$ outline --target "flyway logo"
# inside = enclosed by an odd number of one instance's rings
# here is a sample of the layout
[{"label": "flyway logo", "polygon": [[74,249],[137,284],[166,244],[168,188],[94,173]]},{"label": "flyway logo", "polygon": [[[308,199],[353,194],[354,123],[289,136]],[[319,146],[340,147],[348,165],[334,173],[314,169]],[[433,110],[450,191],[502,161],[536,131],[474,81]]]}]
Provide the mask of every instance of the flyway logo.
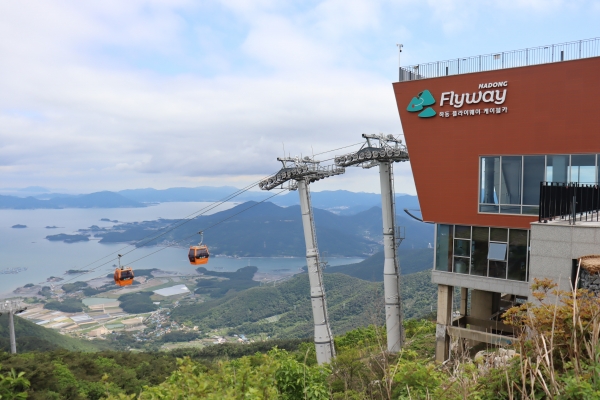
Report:
[{"label": "flyway logo", "polygon": [[[453,91],[441,92],[439,105],[440,111],[438,114],[431,106],[437,103],[430,90],[424,90],[416,96],[412,98],[407,107],[407,111],[412,113],[419,112],[418,116],[421,118],[429,118],[433,117],[437,114],[442,118],[485,115],[496,115],[508,113],[508,107],[504,105],[506,100],[508,81],[503,81],[499,82],[492,82],[479,84],[477,92],[457,94]],[[481,104],[484,108],[470,108],[481,103],[489,103],[487,104]],[[443,107],[453,107],[447,110]],[[489,90],[480,90],[482,89],[491,89]]]},{"label": "flyway logo", "polygon": [[435,104],[435,100],[433,96],[429,90],[424,90],[411,100],[407,108],[407,111],[412,112],[417,112],[422,111],[417,115],[422,118],[428,118],[436,116],[436,111],[430,106]]}]

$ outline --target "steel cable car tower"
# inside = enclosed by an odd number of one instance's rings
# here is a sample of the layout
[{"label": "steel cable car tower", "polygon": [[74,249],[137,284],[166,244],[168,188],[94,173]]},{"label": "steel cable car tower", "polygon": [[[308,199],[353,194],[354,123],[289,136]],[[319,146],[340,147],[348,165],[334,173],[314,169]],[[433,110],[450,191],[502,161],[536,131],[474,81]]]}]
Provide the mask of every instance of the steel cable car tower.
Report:
[{"label": "steel cable car tower", "polygon": [[397,231],[395,223],[395,197],[393,173],[393,163],[408,161],[409,157],[407,150],[400,140],[395,138],[391,135],[375,135],[363,134],[362,137],[366,139],[366,143],[357,152],[335,157],[335,164],[340,167],[357,166],[364,168],[379,167],[382,203],[382,210],[384,245],[384,287],[388,352],[397,353],[403,345],[404,335],[402,323],[402,316],[400,290],[400,272],[397,254],[397,247],[403,236]]},{"label": "steel cable car tower", "polygon": [[16,345],[16,340],[14,324],[14,315],[18,313],[22,312],[27,309],[20,300],[7,300],[0,304],[0,316],[4,313],[8,313],[9,325],[10,347],[11,354],[17,354]]},{"label": "steel cable car tower", "polygon": [[300,203],[306,248],[306,256],[310,286],[314,325],[314,339],[318,364],[330,363],[335,354],[334,342],[329,323],[320,259],[318,249],[309,187],[310,183],[332,176],[342,174],[346,171],[343,167],[333,166],[321,167],[318,162],[308,157],[301,158],[277,158],[283,165],[282,169],[275,175],[260,182],[259,187],[263,190],[271,190],[289,181],[288,190],[298,190]]}]

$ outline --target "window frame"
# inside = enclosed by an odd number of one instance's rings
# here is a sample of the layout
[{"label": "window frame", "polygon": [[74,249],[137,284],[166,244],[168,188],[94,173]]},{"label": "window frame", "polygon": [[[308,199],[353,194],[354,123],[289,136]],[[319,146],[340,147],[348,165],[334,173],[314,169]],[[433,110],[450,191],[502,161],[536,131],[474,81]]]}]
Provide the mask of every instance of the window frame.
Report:
[{"label": "window frame", "polygon": [[[486,155],[480,155],[478,158],[478,180],[477,203],[477,214],[505,215],[511,215],[531,217],[535,215],[523,213],[524,206],[528,210],[536,205],[523,204],[524,188],[524,182],[525,156],[544,156],[544,174],[543,181],[547,181],[548,156],[563,155],[568,156],[567,175],[567,180],[570,184],[572,180],[571,174],[572,162],[572,157],[580,155],[593,155],[595,162],[594,166],[595,170],[596,182],[590,182],[589,184],[600,184],[600,168],[599,164],[600,154],[596,153],[575,153],[573,154],[528,154],[516,155],[506,154],[502,155],[498,154],[494,155],[490,154]],[[521,171],[520,194],[520,204],[502,204],[502,184],[499,183],[498,204],[484,203],[480,202],[482,188],[483,170],[482,159],[486,157],[499,157],[499,171],[500,179],[502,179],[502,157],[517,157],[521,156]],[[502,206],[519,208],[519,213],[513,213],[501,212]],[[493,207],[497,207],[497,211],[482,211],[482,206]]]}]

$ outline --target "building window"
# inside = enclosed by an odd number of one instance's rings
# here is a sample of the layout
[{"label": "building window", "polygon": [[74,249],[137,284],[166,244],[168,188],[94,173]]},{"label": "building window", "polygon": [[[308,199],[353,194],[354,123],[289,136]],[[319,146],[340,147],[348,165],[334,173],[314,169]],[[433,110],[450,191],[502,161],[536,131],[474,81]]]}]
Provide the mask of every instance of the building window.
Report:
[{"label": "building window", "polygon": [[487,256],[489,245],[489,228],[485,227],[473,227],[472,250],[470,275],[487,276],[488,264]]},{"label": "building window", "polygon": [[581,154],[577,155],[550,155],[512,156],[480,156],[479,205],[479,212],[486,213],[520,214],[537,215],[539,211],[539,205],[540,183],[544,181],[550,182],[565,183],[597,184],[600,180],[600,170],[598,166],[600,155],[592,154]]},{"label": "building window", "polygon": [[436,270],[440,271],[519,281],[528,281],[528,253],[529,231],[521,229],[510,229],[502,228],[436,224],[436,249],[434,265]]},{"label": "building window", "polygon": [[451,272],[452,271],[453,233],[454,226],[450,225],[436,224],[436,243],[435,266],[435,270]]}]

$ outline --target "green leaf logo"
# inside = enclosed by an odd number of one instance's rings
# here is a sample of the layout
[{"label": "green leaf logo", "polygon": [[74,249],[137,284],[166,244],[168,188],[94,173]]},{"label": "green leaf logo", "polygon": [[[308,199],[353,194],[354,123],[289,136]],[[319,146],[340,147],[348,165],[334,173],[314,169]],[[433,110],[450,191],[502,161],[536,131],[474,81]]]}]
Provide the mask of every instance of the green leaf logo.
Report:
[{"label": "green leaf logo", "polygon": [[429,90],[424,90],[415,97],[413,97],[408,106],[406,111],[413,112],[417,112],[422,111],[417,115],[422,118],[428,118],[432,117],[436,115],[436,111],[431,107],[427,107],[435,104],[435,100],[433,96]]}]

